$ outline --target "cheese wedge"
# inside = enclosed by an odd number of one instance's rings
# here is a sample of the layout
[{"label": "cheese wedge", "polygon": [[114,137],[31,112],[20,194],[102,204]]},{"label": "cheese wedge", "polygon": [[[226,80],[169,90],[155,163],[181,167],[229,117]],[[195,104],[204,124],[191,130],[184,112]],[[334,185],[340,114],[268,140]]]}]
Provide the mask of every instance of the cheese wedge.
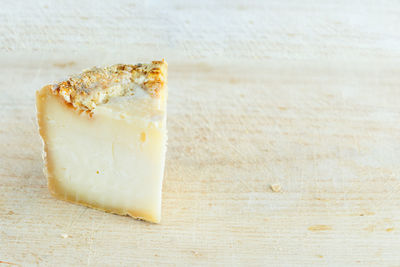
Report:
[{"label": "cheese wedge", "polygon": [[122,215],[127,215],[140,219],[156,223],[160,221],[161,213],[161,198],[167,138],[166,128],[167,72],[167,65],[165,61],[154,61],[150,64],[125,65],[119,64],[104,68],[93,68],[57,84],[45,86],[36,95],[37,116],[40,134],[44,144],[45,173],[48,179],[49,190],[57,198],[90,207]]}]

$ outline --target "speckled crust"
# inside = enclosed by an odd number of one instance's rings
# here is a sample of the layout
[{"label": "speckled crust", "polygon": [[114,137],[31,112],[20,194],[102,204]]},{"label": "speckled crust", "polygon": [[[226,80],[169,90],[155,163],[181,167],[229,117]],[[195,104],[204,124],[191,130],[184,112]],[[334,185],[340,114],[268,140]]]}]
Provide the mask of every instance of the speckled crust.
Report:
[{"label": "speckled crust", "polygon": [[78,75],[73,76],[62,82],[52,85],[52,90],[53,94],[60,95],[66,102],[71,104],[77,110],[90,112],[99,104],[107,103],[111,98],[116,97],[130,95],[135,95],[135,89],[140,87],[152,97],[156,98],[160,97],[160,93],[164,88],[167,78],[167,62],[163,60],[161,61],[154,61],[149,64],[138,64],[134,65],[118,64],[103,68],[94,67]]}]

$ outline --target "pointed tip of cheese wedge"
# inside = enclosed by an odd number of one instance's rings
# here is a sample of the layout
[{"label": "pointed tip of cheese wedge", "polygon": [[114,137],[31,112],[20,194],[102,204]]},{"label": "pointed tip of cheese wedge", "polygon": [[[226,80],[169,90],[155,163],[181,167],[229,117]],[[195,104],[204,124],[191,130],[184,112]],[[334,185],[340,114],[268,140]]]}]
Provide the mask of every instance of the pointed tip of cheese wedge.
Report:
[{"label": "pointed tip of cheese wedge", "polygon": [[[139,219],[155,223],[160,222],[161,212],[161,195],[164,170],[166,147],[166,101],[167,97],[166,82],[166,62],[157,63],[161,68],[163,83],[158,95],[149,97],[137,96],[127,93],[114,94],[107,102],[97,103],[96,109],[89,112],[69,102],[51,85],[46,86],[37,92],[36,97],[37,116],[40,134],[44,145],[43,155],[45,164],[44,168],[48,181],[49,190],[56,198],[117,214],[130,216]],[[111,89],[107,87],[91,88],[92,92]],[[121,80],[110,84],[118,87]],[[130,89],[137,90],[133,85]]]}]

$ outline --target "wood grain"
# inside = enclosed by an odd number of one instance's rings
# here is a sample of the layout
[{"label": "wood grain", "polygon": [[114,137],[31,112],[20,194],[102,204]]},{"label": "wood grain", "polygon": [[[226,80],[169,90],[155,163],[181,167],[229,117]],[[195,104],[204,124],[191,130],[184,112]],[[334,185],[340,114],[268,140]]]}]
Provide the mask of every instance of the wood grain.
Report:
[{"label": "wood grain", "polygon": [[[240,1],[200,2],[100,2],[95,5],[86,0],[74,7],[70,2],[37,1],[28,2],[4,1],[0,10],[0,258],[0,266],[9,264],[51,266],[214,265],[253,266],[328,265],[343,266],[364,265],[397,266],[400,261],[400,164],[400,57],[399,4],[393,0],[377,6],[373,0],[361,3],[340,1],[330,4],[317,1],[254,2],[249,4]],[[163,195],[162,223],[157,225],[105,213],[56,200],[50,196],[42,170],[41,147],[35,119],[34,92],[45,84],[94,65],[151,60],[165,57],[169,63],[168,150]],[[272,191],[270,185],[281,185],[280,193]]]}]

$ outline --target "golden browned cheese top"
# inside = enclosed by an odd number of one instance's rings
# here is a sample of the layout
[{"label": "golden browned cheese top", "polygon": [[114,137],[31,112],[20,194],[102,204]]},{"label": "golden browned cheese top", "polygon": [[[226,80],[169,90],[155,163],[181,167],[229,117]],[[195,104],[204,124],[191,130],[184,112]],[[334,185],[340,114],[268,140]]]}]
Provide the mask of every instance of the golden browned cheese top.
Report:
[{"label": "golden browned cheese top", "polygon": [[134,65],[124,64],[118,64],[103,68],[95,67],[85,71],[81,74],[72,76],[66,80],[52,86],[52,92],[63,97],[66,102],[72,104],[74,108],[84,111],[92,111],[97,105],[107,103],[112,97],[130,96],[134,96],[144,92],[154,98],[159,98],[161,92],[165,87],[167,79],[167,63],[164,60],[160,61],[154,61],[149,64],[138,64]]}]

